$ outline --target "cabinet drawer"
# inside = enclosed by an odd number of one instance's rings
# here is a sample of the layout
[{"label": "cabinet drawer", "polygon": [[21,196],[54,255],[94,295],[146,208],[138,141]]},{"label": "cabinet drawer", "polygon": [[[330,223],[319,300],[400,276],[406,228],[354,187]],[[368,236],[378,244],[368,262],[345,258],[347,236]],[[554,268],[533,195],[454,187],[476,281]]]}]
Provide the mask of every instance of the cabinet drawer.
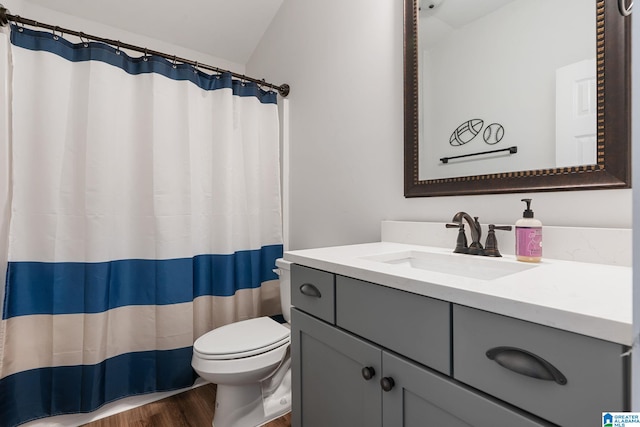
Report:
[{"label": "cabinet drawer", "polygon": [[336,324],[341,327],[424,365],[448,375],[450,371],[450,303],[342,276],[336,276]]},{"label": "cabinet drawer", "polygon": [[335,276],[331,273],[293,264],[291,267],[291,304],[301,310],[332,324],[335,322]]},{"label": "cabinet drawer", "polygon": [[[580,427],[600,424],[602,411],[628,411],[626,378],[628,357],[620,357],[626,349],[621,345],[512,318],[465,307],[454,305],[453,314],[453,374],[456,379],[559,425],[566,427]],[[539,379],[534,376],[557,379]]]}]

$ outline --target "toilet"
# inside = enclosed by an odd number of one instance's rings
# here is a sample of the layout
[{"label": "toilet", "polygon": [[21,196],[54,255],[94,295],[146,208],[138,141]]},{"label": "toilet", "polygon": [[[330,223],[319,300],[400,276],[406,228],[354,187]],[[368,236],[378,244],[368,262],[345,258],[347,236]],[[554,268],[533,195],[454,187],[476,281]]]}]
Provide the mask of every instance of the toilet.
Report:
[{"label": "toilet", "polygon": [[290,334],[290,262],[278,258],[275,271],[280,275],[280,297],[283,315],[287,323],[282,324],[269,317],[261,317],[237,322],[217,328],[196,339],[193,348],[192,366],[200,377],[217,385],[214,417],[212,423],[212,427],[251,427],[260,426],[291,411]]}]

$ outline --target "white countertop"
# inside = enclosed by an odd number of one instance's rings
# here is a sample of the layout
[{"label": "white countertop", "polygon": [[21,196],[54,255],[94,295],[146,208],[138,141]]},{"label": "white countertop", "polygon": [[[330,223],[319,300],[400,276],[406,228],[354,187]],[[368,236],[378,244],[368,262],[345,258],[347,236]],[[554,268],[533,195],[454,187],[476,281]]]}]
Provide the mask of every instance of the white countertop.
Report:
[{"label": "white countertop", "polygon": [[[632,325],[632,268],[626,267],[548,259],[544,259],[529,269],[492,280],[484,280],[405,267],[367,259],[387,253],[412,250],[442,254],[451,254],[451,249],[389,242],[363,244],[291,251],[284,253],[284,259],[302,265],[414,293],[496,313],[630,346],[633,340]],[[481,257],[489,262],[527,264],[516,261],[514,256],[506,255],[501,258]],[[474,257],[470,255],[452,254],[461,257]]]}]

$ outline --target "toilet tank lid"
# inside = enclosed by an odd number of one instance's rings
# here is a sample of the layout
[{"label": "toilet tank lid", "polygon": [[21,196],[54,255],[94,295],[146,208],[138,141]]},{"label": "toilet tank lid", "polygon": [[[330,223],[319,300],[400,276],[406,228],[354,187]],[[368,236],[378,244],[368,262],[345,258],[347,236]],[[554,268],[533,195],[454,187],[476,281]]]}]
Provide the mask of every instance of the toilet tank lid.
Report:
[{"label": "toilet tank lid", "polygon": [[197,352],[206,355],[230,355],[247,352],[254,350],[263,348],[284,340],[290,335],[290,330],[279,323],[268,317],[260,317],[229,324],[215,329],[203,335],[195,341],[194,348]]},{"label": "toilet tank lid", "polygon": [[283,258],[277,258],[275,262],[276,266],[279,268],[287,270],[291,270],[290,269],[291,264],[293,264],[292,262],[284,260]]}]

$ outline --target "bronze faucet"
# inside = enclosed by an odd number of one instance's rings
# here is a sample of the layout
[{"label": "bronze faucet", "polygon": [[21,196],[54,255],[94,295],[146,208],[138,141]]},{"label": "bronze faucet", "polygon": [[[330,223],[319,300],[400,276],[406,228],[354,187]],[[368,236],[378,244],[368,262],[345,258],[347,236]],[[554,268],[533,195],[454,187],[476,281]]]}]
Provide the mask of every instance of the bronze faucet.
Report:
[{"label": "bronze faucet", "polygon": [[[480,241],[482,231],[480,223],[478,221],[478,217],[472,218],[467,212],[459,212],[454,215],[452,222],[454,224],[446,224],[448,228],[459,228],[458,244],[454,252],[459,253],[466,253],[474,255],[479,255],[483,254],[483,247]],[[467,247],[463,249],[461,246],[462,240],[462,235],[464,235],[464,225],[463,221],[467,222],[470,230],[472,243]],[[464,236],[464,246],[466,246],[466,236]]]},{"label": "bronze faucet", "polygon": [[[496,257],[502,256],[498,250],[497,241],[495,234],[495,230],[511,230],[512,226],[499,226],[492,224],[489,225],[489,233],[486,242],[486,248],[479,242],[482,234],[482,229],[477,217],[472,217],[465,212],[459,212],[454,215],[451,223],[446,225],[447,228],[458,228],[459,232],[454,253],[458,253]],[[468,223],[470,230],[472,243],[467,247],[467,239],[464,228],[464,220]]]}]

